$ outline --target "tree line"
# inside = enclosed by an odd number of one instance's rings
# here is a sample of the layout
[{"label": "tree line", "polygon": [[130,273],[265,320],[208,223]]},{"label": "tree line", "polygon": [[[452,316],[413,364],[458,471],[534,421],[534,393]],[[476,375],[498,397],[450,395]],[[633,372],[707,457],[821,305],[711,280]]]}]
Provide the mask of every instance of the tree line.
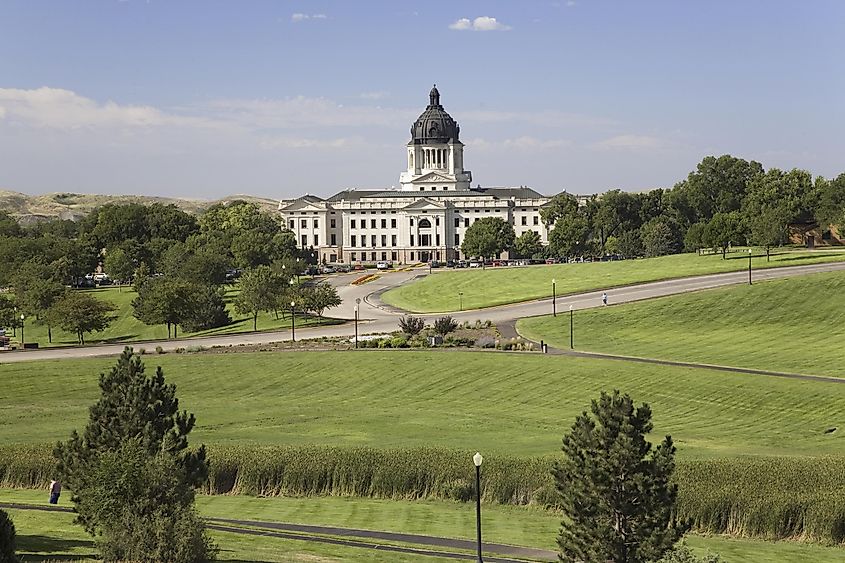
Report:
[{"label": "tree line", "polygon": [[221,327],[233,322],[227,310],[224,284],[242,276],[242,290],[233,302],[238,313],[253,315],[253,329],[259,311],[277,312],[291,309],[280,304],[294,302],[296,311],[322,315],[325,309],[340,304],[336,291],[328,287],[299,284],[299,277],[313,253],[297,248],[295,237],[279,220],[252,203],[238,200],[227,204],[216,204],[197,218],[173,205],[109,204],[97,209],[78,222],[57,219],[22,227],[9,215],[0,211],[0,261],[9,266],[0,270],[0,288],[10,288],[13,299],[0,294],[0,325],[15,329],[21,325],[20,314],[46,325],[50,342],[54,326],[76,334],[79,343],[84,343],[84,333],[103,330],[111,324],[114,307],[87,293],[75,291],[98,266],[121,285],[131,282],[139,295],[132,301],[133,315],[147,325],[167,325],[168,337],[177,335],[177,327],[189,332]]},{"label": "tree line", "polygon": [[530,230],[517,238],[511,225],[501,219],[486,218],[472,223],[465,236],[462,250],[467,256],[495,257],[507,249],[522,258],[536,258],[616,255],[627,258],[657,256],[706,248],[716,249],[724,254],[731,245],[757,245],[768,250],[789,243],[791,233],[815,226],[823,232],[845,224],[845,172],[833,179],[812,176],[809,171],[797,169],[786,171],[774,168],[765,171],[760,163],[727,155],[705,157],[690,174],[671,188],[632,193],[614,190],[579,201],[575,195],[564,192],[555,196],[540,211],[541,219],[549,230],[548,245],[542,246],[538,235]]}]

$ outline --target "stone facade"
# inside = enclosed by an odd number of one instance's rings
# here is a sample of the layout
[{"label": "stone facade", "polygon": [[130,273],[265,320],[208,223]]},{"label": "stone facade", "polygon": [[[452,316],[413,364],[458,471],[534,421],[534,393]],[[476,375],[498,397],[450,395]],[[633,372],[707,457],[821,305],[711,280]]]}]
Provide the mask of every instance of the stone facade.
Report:
[{"label": "stone facade", "polygon": [[517,237],[527,230],[537,231],[544,245],[548,240],[548,230],[540,219],[540,209],[551,199],[527,187],[471,188],[472,173],[464,169],[463,146],[459,139],[460,127],[440,105],[440,95],[435,86],[430,93],[430,103],[411,128],[411,139],[407,146],[407,169],[400,174],[400,188],[389,190],[344,190],[325,200],[309,194],[293,200],[279,202],[279,212],[287,227],[295,233],[298,245],[303,248],[313,247],[322,263],[356,263],[386,261],[399,264],[464,259],[460,247],[468,227],[482,217],[498,217],[512,224]]}]

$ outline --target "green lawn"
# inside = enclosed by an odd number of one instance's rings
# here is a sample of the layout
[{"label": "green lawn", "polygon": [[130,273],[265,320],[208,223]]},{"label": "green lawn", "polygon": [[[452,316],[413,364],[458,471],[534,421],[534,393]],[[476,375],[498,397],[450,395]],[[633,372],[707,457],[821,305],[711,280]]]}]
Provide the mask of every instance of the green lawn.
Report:
[{"label": "green lawn", "polygon": [[[173,354],[144,356],[150,370],[161,364],[169,381],[177,384],[181,406],[195,413],[198,421],[191,440],[195,443],[311,444],[386,447],[441,447],[518,455],[543,455],[558,452],[560,439],[575,418],[601,390],[619,388],[652,405],[656,435],[671,433],[683,458],[747,455],[816,455],[841,453],[845,439],[843,432],[824,434],[828,427],[845,427],[845,385],[614,361],[539,355],[535,353],[386,351],[368,350],[341,352],[271,352],[223,354]],[[84,426],[88,408],[98,397],[97,375],[115,362],[108,358],[0,364],[0,443],[47,443],[66,438],[72,429]]]},{"label": "green lawn", "polygon": [[[735,252],[724,261],[720,255],[699,256],[695,254],[683,254],[655,258],[608,262],[533,266],[528,267],[473,269],[449,271],[441,270],[432,275],[388,291],[381,297],[385,302],[399,308],[416,312],[458,311],[460,303],[459,293],[463,293],[462,302],[465,310],[551,297],[552,291],[552,279],[556,279],[556,293],[560,295],[658,280],[747,269],[747,253]],[[753,268],[791,266],[845,260],[845,251],[826,251],[783,251],[772,255],[771,261],[767,262],[764,253],[757,252],[753,260]]]},{"label": "green lawn", "polygon": [[[287,522],[400,532],[472,539],[475,531],[474,505],[448,502],[410,502],[324,497],[267,499],[232,496],[198,496],[197,503],[202,514],[211,517]],[[255,538],[215,532],[214,536],[222,548],[221,560],[306,561],[313,557],[383,561],[437,561],[437,559],[396,555],[268,538]],[[690,535],[686,540],[695,550],[719,553],[727,563],[813,561],[819,563],[842,561],[843,549],[795,542],[766,542],[754,540]],[[71,525],[72,515],[18,510],[10,510],[19,532],[21,552],[81,557],[95,553],[90,539],[79,527]],[[483,528],[486,541],[553,550],[560,517],[554,513],[537,509],[492,505],[483,507]],[[0,501],[45,504],[47,495],[42,491],[20,490],[0,490]],[[69,501],[62,497],[61,504],[68,505]]]},{"label": "green lawn", "polygon": [[[845,374],[845,349],[838,344],[845,335],[845,272],[831,272],[687,294],[576,312],[574,319],[575,348],[579,349],[639,356],[841,377]],[[569,348],[569,314],[555,318],[550,316],[522,319],[517,326],[519,333],[533,339],[544,339],[553,346]]]},{"label": "green lawn", "polygon": [[[165,325],[148,326],[134,318],[131,302],[138,294],[129,286],[120,289],[116,287],[100,288],[87,291],[99,299],[113,303],[118,309],[112,313],[116,318],[105,331],[85,334],[86,343],[109,342],[128,342],[142,340],[167,339],[167,330]],[[252,316],[238,314],[232,305],[232,301],[237,294],[237,289],[228,288],[226,298],[232,322],[227,326],[194,333],[183,333],[179,331],[178,337],[218,335],[253,331]],[[76,335],[53,328],[52,344],[48,342],[47,326],[31,319],[26,321],[24,334],[26,342],[37,342],[42,347],[72,345],[77,344]],[[290,329],[290,314],[277,320],[274,314],[264,312],[258,316],[257,330],[261,331]],[[296,326],[311,326],[321,324],[320,319],[297,315]],[[330,324],[337,321],[325,318],[322,323]],[[17,335],[19,341],[20,329]]]}]

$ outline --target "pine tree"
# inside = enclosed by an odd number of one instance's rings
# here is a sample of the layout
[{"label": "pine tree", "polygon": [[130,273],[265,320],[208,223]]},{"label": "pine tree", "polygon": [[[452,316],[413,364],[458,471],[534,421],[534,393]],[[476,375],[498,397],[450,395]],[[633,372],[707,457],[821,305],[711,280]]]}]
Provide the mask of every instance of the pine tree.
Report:
[{"label": "pine tree", "polygon": [[140,359],[127,347],[109,373],[100,375],[101,398],[90,408],[89,422],[81,436],[74,430],[68,441],[58,443],[54,451],[59,475],[65,486],[75,493],[73,500],[77,509],[79,522],[93,535],[100,526],[95,513],[85,509],[86,505],[80,502],[79,493],[94,485],[91,481],[102,454],[117,451],[126,440],[135,439],[151,457],[163,453],[171,455],[182,472],[181,478],[185,484],[191,487],[199,486],[207,477],[206,451],[204,445],[195,451],[188,450],[188,436],[195,424],[194,415],[185,411],[179,411],[175,385],[165,383],[164,374],[160,366],[153,376],[148,376]]},{"label": "pine tree", "polygon": [[669,483],[675,466],[675,448],[669,435],[655,450],[645,437],[652,429],[651,410],[647,403],[635,408],[631,398],[615,390],[612,394],[602,393],[598,401],[592,400],[591,417],[585,410],[576,420],[570,432],[563,439],[564,460],[555,464],[553,474],[565,518],[558,539],[561,561],[583,561],[623,563],[637,563],[658,560],[673,546],[686,530],[671,519],[677,496],[677,486]]}]

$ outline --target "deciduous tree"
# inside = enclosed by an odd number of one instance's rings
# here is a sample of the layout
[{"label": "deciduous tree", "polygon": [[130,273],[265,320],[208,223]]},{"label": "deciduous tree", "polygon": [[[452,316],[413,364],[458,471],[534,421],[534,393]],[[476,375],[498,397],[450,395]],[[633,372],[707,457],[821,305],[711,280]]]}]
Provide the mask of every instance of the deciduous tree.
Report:
[{"label": "deciduous tree", "polygon": [[542,243],[540,235],[534,231],[525,231],[514,241],[514,248],[518,256],[525,258],[530,258],[534,255],[542,250]]},{"label": "deciduous tree", "polygon": [[76,335],[79,343],[84,345],[84,337],[85,333],[105,330],[115,318],[108,314],[116,309],[114,305],[98,299],[85,292],[69,290],[54,302],[47,312],[47,317],[50,323]]},{"label": "deciduous tree", "polygon": [[513,246],[515,235],[513,228],[508,222],[496,217],[486,217],[476,221],[467,229],[461,246],[461,250],[465,256],[487,258],[496,257]]}]

